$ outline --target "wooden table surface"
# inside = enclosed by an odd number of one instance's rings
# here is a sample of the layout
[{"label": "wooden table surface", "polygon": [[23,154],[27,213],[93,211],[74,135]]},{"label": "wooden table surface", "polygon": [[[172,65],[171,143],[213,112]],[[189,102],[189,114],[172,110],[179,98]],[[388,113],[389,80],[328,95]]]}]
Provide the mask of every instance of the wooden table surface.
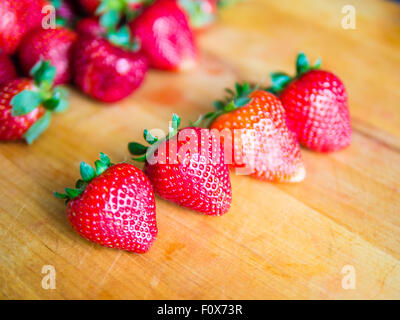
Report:
[{"label": "wooden table surface", "polygon": [[[151,71],[143,87],[128,99],[112,107],[96,103],[73,90],[70,111],[55,118],[50,129],[31,147],[22,143],[0,144],[0,297],[6,299],[259,299],[305,298],[309,299],[400,298],[400,6],[392,2],[369,0],[320,1],[302,0],[248,0],[224,11],[218,24],[198,37],[201,53],[200,66],[190,73],[178,74]],[[128,160],[127,142],[140,139],[144,128],[166,128],[172,112],[179,113],[186,122],[211,109],[211,102],[222,95],[223,89],[238,80],[266,81],[269,72],[280,69],[293,73],[295,54],[302,49],[314,60],[321,55],[324,67],[337,73],[346,84],[349,94],[354,133],[353,143],[347,150],[328,155],[319,154],[304,150],[308,178],[303,183],[294,185],[271,184],[232,174],[233,202],[231,212],[220,218],[205,217],[157,198],[159,237],[149,254],[137,255],[93,245],[75,234],[67,222],[63,202],[56,199],[51,192],[73,184],[78,175],[79,161],[94,162],[100,150],[110,155],[114,162]],[[355,5],[356,13],[356,30],[346,30],[341,27],[342,7],[347,4]],[[42,289],[43,265],[53,265],[56,271],[56,290]],[[350,288],[341,284],[353,274],[356,287]]]}]

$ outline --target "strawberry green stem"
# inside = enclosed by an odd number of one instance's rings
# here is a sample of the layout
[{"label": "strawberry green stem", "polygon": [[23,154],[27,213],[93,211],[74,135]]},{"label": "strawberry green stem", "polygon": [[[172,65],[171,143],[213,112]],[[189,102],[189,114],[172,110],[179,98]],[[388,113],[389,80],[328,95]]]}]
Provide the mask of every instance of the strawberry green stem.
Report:
[{"label": "strawberry green stem", "polygon": [[265,89],[270,92],[276,95],[280,94],[292,81],[298,78],[302,75],[311,70],[315,70],[320,68],[322,62],[320,57],[313,66],[311,66],[308,59],[304,53],[300,52],[297,57],[296,62],[296,75],[292,77],[282,72],[275,72],[270,74],[271,80],[271,86]]},{"label": "strawberry green stem", "polygon": [[137,17],[140,13],[143,7],[139,5],[147,6],[153,3],[154,0],[101,0],[100,4],[96,11],[96,15],[100,17],[100,23],[105,29],[113,31],[117,30],[118,25],[124,20],[131,21]]},{"label": "strawberry green stem", "polygon": [[[105,36],[112,44],[128,50],[136,52],[140,49],[140,43],[136,38],[132,38],[130,30],[127,24],[121,25],[123,21],[132,21],[141,11],[140,4],[147,5],[153,1],[145,0],[102,0],[100,5],[97,9],[95,14],[100,17],[99,21],[101,26],[106,30]],[[137,5],[138,9],[132,9],[132,4]]]},{"label": "strawberry green stem", "polygon": [[[181,118],[177,114],[173,114],[172,119],[171,126],[169,129],[169,133],[164,139],[160,140],[152,135],[148,129],[144,130],[144,138],[149,145],[154,147],[151,149],[156,150],[157,145],[164,141],[168,140],[177,135],[181,121]],[[140,156],[132,159],[139,162],[145,162],[147,158],[147,154],[149,147],[136,142],[132,142],[128,144],[128,149],[131,154],[135,156]]]},{"label": "strawberry green stem", "polygon": [[84,191],[87,185],[96,177],[100,175],[110,167],[113,165],[109,157],[105,153],[100,153],[100,159],[95,162],[95,169],[88,164],[82,161],[80,165],[80,170],[81,178],[76,183],[75,188],[65,188],[65,193],[54,192],[54,194],[57,198],[66,200],[66,204],[69,201],[74,199],[80,196]]},{"label": "strawberry green stem", "polygon": [[225,89],[228,95],[224,100],[219,100],[214,102],[214,106],[215,110],[199,117],[199,118],[195,123],[191,124],[196,127],[202,127],[207,128],[220,116],[226,113],[228,113],[244,106],[248,104],[252,100],[248,97],[253,91],[257,89],[257,86],[252,86],[246,82],[242,84],[238,83],[235,84],[235,91],[231,89]]}]

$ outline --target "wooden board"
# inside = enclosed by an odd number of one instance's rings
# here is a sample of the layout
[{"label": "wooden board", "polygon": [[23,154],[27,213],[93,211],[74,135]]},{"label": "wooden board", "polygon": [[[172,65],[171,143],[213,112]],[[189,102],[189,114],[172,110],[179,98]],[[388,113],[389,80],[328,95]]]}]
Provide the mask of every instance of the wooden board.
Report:
[{"label": "wooden board", "polygon": [[[386,1],[249,0],[226,10],[215,27],[199,36],[201,59],[199,67],[191,73],[177,74],[151,71],[143,87],[128,99],[112,107],[98,104],[73,90],[70,112],[56,117],[47,133],[30,148],[22,143],[0,144],[0,297],[6,299],[254,299],[303,298],[307,299],[400,298],[400,31],[400,6]],[[325,68],[333,70],[344,80],[349,92],[354,132],[353,145],[347,150],[329,155],[323,155],[303,150],[308,173],[305,182],[297,185],[275,185],[232,174],[233,202],[231,212],[220,218],[204,217],[157,198],[159,237],[151,251],[145,255],[136,255],[91,244],[74,233],[66,221],[64,204],[52,196],[52,191],[74,184],[80,161],[94,162],[101,150],[117,161],[130,159],[125,145],[132,140],[140,140],[143,128],[165,128],[172,112],[182,115],[184,121],[196,119],[199,114],[210,110],[212,101],[221,96],[223,89],[237,80],[266,81],[268,72],[281,69],[292,73],[295,54],[302,49],[314,59],[322,55]],[[346,4],[354,5],[357,12],[356,30],[343,30],[341,7]],[[41,286],[43,265],[53,265],[56,271],[56,290],[46,290]],[[343,287],[343,268],[346,264],[355,269],[355,289]]]}]

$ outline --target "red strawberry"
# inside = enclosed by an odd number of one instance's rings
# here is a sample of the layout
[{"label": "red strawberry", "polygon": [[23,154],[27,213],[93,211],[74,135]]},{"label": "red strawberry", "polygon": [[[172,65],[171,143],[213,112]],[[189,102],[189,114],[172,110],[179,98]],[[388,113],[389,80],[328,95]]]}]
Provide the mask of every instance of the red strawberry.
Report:
[{"label": "red strawberry", "polygon": [[57,87],[53,89],[52,84],[55,74],[55,68],[51,66],[48,62],[40,62],[33,68],[32,73],[34,80],[28,79],[15,79],[5,83],[0,88],[0,141],[9,141],[18,140],[23,138],[30,144],[47,128],[50,122],[52,111],[61,112],[65,110],[68,105],[66,100],[67,92],[61,88]]},{"label": "red strawberry", "polygon": [[66,194],[54,193],[59,198],[67,200],[67,218],[75,231],[88,240],[107,247],[119,249],[137,253],[146,253],[154,242],[158,232],[156,220],[156,211],[154,194],[150,182],[143,172],[134,166],[126,163],[112,164],[107,156],[101,153],[100,160],[96,161],[96,169],[85,163],[81,163],[80,168],[82,179],[77,182],[76,189],[65,188]]},{"label": "red strawberry", "polygon": [[[74,79],[77,86],[85,93],[94,98],[104,102],[116,102],[128,96],[141,85],[148,68],[147,59],[139,52],[134,52],[131,48],[120,47],[116,46],[107,39],[95,37],[83,36],[76,42],[74,53],[73,66],[75,73]],[[121,38],[126,40],[125,36]]]},{"label": "red strawberry", "polygon": [[[248,84],[240,85],[236,84],[236,96],[228,99],[227,103],[221,101],[216,103],[217,111],[209,113],[205,117],[211,124],[210,128],[220,130],[229,129],[230,134],[226,137],[227,141],[232,147],[233,160],[232,167],[241,168],[241,174],[249,174],[263,180],[275,182],[298,182],[303,180],[305,176],[305,171],[298,142],[295,136],[288,128],[285,122],[285,113],[281,103],[274,95],[264,91],[251,89]],[[229,91],[234,95],[234,91]]]},{"label": "red strawberry", "polygon": [[15,67],[12,61],[6,54],[0,53],[0,85],[17,77],[17,75]]},{"label": "red strawberry", "polygon": [[87,17],[89,18],[84,18],[82,19],[76,24],[75,29],[77,33],[81,36],[103,37],[107,32],[107,30],[99,23],[99,19],[95,17]]},{"label": "red strawberry", "polygon": [[279,96],[286,111],[288,125],[291,130],[296,133],[301,144],[313,150],[323,152],[330,152],[342,149],[350,145],[352,133],[350,115],[348,105],[347,93],[343,83],[338,77],[331,73],[326,71],[318,70],[321,64],[320,59],[315,66],[311,67],[305,55],[301,53],[298,57],[297,62],[297,75],[292,79],[288,75],[281,73],[272,74],[273,84],[271,91]]},{"label": "red strawberry", "polygon": [[42,8],[49,3],[45,0],[0,0],[0,50],[7,54],[11,54],[15,52],[24,36],[28,32],[33,28],[41,26],[43,17],[45,16],[42,12]]},{"label": "red strawberry", "polygon": [[22,69],[27,75],[34,65],[42,59],[50,61],[57,71],[54,83],[55,85],[68,83],[71,79],[71,70],[72,48],[77,36],[75,32],[63,27],[58,27],[55,29],[46,29],[38,28],[33,30],[26,35],[21,44],[19,52],[19,59]]},{"label": "red strawberry", "polygon": [[183,8],[184,11],[188,14],[191,27],[197,30],[201,30],[206,28],[212,25],[216,19],[217,9],[217,0],[178,0],[179,5]]},{"label": "red strawberry", "polygon": [[145,138],[152,146],[148,148],[137,143],[129,143],[129,151],[135,155],[142,155],[154,149],[154,156],[159,159],[144,156],[135,160],[146,161],[145,172],[153,186],[155,193],[164,199],[174,202],[181,206],[212,216],[219,216],[224,214],[230,209],[232,194],[228,167],[224,162],[224,155],[219,143],[219,139],[210,134],[209,130],[190,127],[178,131],[180,120],[178,116],[174,115],[169,135],[163,140],[159,141],[146,130]]},{"label": "red strawberry", "polygon": [[133,34],[140,42],[143,50],[149,59],[151,65],[155,68],[169,70],[182,70],[191,68],[196,64],[197,56],[197,51],[192,32],[185,14],[180,8],[175,1],[167,0],[157,0],[154,4],[148,7],[135,19],[129,23]]}]

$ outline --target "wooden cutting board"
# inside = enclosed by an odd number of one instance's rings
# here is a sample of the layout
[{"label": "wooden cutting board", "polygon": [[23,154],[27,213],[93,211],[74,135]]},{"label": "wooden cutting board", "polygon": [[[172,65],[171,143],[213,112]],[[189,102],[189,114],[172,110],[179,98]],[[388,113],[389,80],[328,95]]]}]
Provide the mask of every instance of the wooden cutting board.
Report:
[{"label": "wooden cutting board", "polygon": [[[253,299],[308,298],[317,299],[400,298],[400,22],[400,6],[386,1],[249,0],[223,11],[219,24],[198,36],[201,53],[200,66],[190,73],[180,74],[152,71],[143,87],[128,99],[113,106],[100,105],[72,89],[71,108],[66,114],[55,117],[50,129],[31,148],[22,143],[0,144],[0,297],[6,299],[118,299]],[[328,155],[304,151],[308,177],[303,183],[294,185],[271,184],[232,174],[233,204],[230,212],[221,218],[204,217],[157,198],[159,237],[149,254],[137,255],[93,245],[75,234],[67,223],[64,205],[51,194],[75,183],[80,160],[92,163],[102,150],[115,161],[128,160],[127,142],[140,139],[144,128],[166,128],[172,112],[179,113],[186,122],[211,109],[212,101],[221,96],[224,88],[238,80],[263,81],[268,84],[267,74],[277,69],[293,73],[295,55],[302,49],[313,59],[323,56],[323,66],[337,73],[344,80],[349,93],[354,132],[353,144],[347,150]],[[356,8],[356,30],[346,30],[341,27],[342,7],[348,3]],[[56,288],[47,290],[42,287],[42,267],[52,265],[56,272]]]}]

